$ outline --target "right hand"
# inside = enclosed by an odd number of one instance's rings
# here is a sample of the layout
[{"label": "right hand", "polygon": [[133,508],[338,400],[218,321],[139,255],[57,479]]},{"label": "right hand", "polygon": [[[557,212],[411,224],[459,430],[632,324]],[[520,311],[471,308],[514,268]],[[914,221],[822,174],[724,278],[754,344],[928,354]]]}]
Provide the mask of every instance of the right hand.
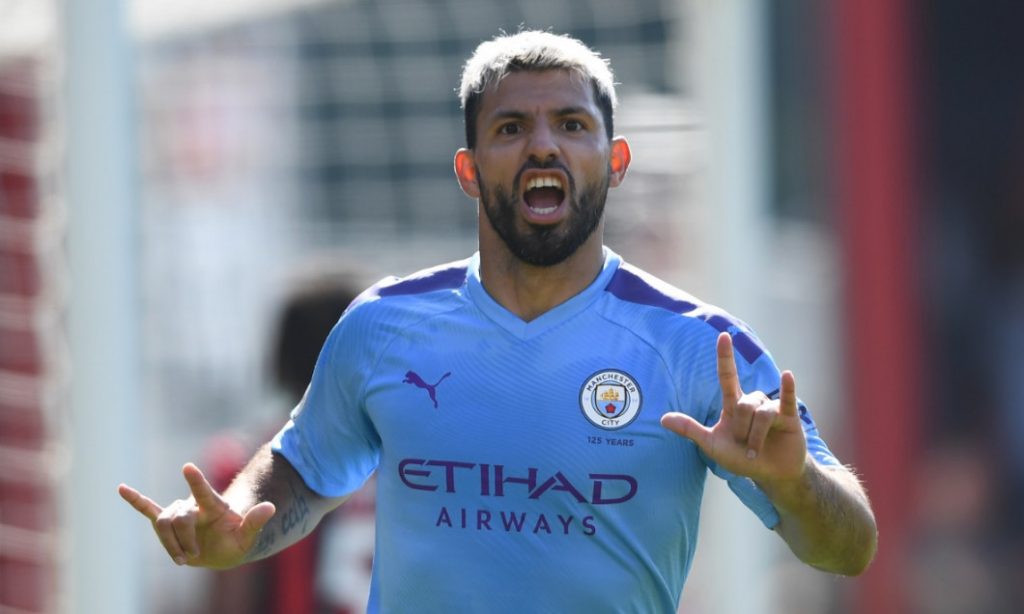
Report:
[{"label": "right hand", "polygon": [[244,512],[232,508],[228,501],[214,490],[198,467],[188,462],[181,470],[192,494],[188,499],[175,501],[166,507],[162,507],[130,486],[120,484],[119,495],[150,521],[162,545],[176,564],[221,569],[233,567],[244,562],[246,553],[252,548],[261,530],[275,513],[275,505],[269,502],[260,502]]}]

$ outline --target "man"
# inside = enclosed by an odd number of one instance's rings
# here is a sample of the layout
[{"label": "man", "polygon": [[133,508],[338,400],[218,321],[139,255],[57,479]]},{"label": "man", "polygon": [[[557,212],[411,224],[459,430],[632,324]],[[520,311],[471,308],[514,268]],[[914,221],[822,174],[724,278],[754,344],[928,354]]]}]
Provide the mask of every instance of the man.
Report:
[{"label": "man", "polygon": [[805,562],[828,571],[856,575],[868,565],[876,549],[876,529],[868,500],[854,476],[829,451],[796,393],[793,374],[779,371],[752,331],[732,317],[628,265],[602,244],[606,190],[622,183],[631,159],[627,141],[613,135],[614,88],[607,63],[576,40],[540,32],[524,32],[483,43],[464,67],[461,91],[468,146],[455,154],[455,172],[464,192],[479,201],[479,253],[467,260],[380,282],[352,304],[326,341],[306,395],[281,432],[257,454],[221,496],[192,464],[182,470],[193,495],[164,508],[125,485],[120,494],[151,521],[166,551],[179,564],[224,568],[271,555],[312,531],[318,520],[377,471],[377,540],[369,609],[375,611],[673,612],[693,557],[703,483],[709,467]]}]

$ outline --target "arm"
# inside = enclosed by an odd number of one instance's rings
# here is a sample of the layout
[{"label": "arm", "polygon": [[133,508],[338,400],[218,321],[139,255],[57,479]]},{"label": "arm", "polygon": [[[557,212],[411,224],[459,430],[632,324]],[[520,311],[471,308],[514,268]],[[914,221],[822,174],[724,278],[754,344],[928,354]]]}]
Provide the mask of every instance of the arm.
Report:
[{"label": "arm", "polygon": [[248,509],[260,502],[269,501],[275,505],[277,513],[263,528],[252,549],[247,552],[242,562],[248,562],[264,558],[282,550],[310,534],[325,515],[342,503],[348,497],[332,498],[324,497],[311,490],[286,458],[271,451],[269,444],[264,444],[225,491],[223,496],[235,509]]},{"label": "arm", "polygon": [[795,379],[789,371],[782,373],[780,398],[773,402],[761,391],[745,394],[741,390],[729,334],[719,335],[717,348],[719,381],[722,390],[723,408],[719,422],[709,429],[683,413],[667,413],[661,420],[665,427],[693,441],[711,459],[730,472],[753,479],[772,501],[781,516],[776,530],[801,560],[822,570],[849,575],[860,574],[871,561],[877,548],[877,532],[874,517],[866,496],[855,476],[845,468],[820,466],[808,455],[806,440],[798,413]]},{"label": "arm", "polygon": [[122,484],[119,488],[120,496],[150,520],[161,544],[177,564],[218,569],[226,569],[276,553],[310,533],[323,515],[342,502],[343,498],[324,498],[311,491],[284,457],[272,453],[268,443],[258,451],[221,496],[213,489],[198,468],[190,463],[183,466],[183,475],[191,491],[191,496],[162,507],[132,488]]},{"label": "arm", "polygon": [[865,570],[873,558],[877,548],[877,529],[869,501],[857,477],[847,467],[818,465],[808,454],[804,473],[799,480],[774,482],[762,481],[757,483],[772,501],[780,515],[780,523],[774,528],[798,558],[807,564],[822,570],[847,575],[857,575]]}]

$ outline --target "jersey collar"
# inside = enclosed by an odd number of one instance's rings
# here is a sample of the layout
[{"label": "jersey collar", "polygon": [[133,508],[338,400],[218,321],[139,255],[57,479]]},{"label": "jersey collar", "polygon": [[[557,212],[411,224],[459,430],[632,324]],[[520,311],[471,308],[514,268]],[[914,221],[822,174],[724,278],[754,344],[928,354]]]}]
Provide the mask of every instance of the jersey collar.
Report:
[{"label": "jersey collar", "polygon": [[467,288],[470,299],[487,317],[513,335],[522,339],[527,339],[538,335],[574,317],[589,307],[602,293],[611,280],[621,263],[621,257],[607,247],[603,247],[604,262],[601,270],[595,280],[581,292],[529,322],[524,321],[494,300],[483,286],[480,276],[480,255],[478,251],[470,260],[467,281]]}]

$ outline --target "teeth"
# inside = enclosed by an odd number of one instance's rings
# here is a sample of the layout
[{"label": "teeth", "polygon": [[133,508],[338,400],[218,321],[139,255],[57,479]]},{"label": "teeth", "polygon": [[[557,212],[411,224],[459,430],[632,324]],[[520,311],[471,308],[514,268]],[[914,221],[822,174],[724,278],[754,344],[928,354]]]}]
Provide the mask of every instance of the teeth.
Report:
[{"label": "teeth", "polygon": [[549,187],[564,190],[561,180],[557,177],[553,176],[547,176],[545,177],[535,177],[529,180],[526,186],[527,190],[538,188]]},{"label": "teeth", "polygon": [[540,215],[546,215],[554,212],[558,207],[550,207],[538,208],[530,207],[531,211],[532,211]]}]

